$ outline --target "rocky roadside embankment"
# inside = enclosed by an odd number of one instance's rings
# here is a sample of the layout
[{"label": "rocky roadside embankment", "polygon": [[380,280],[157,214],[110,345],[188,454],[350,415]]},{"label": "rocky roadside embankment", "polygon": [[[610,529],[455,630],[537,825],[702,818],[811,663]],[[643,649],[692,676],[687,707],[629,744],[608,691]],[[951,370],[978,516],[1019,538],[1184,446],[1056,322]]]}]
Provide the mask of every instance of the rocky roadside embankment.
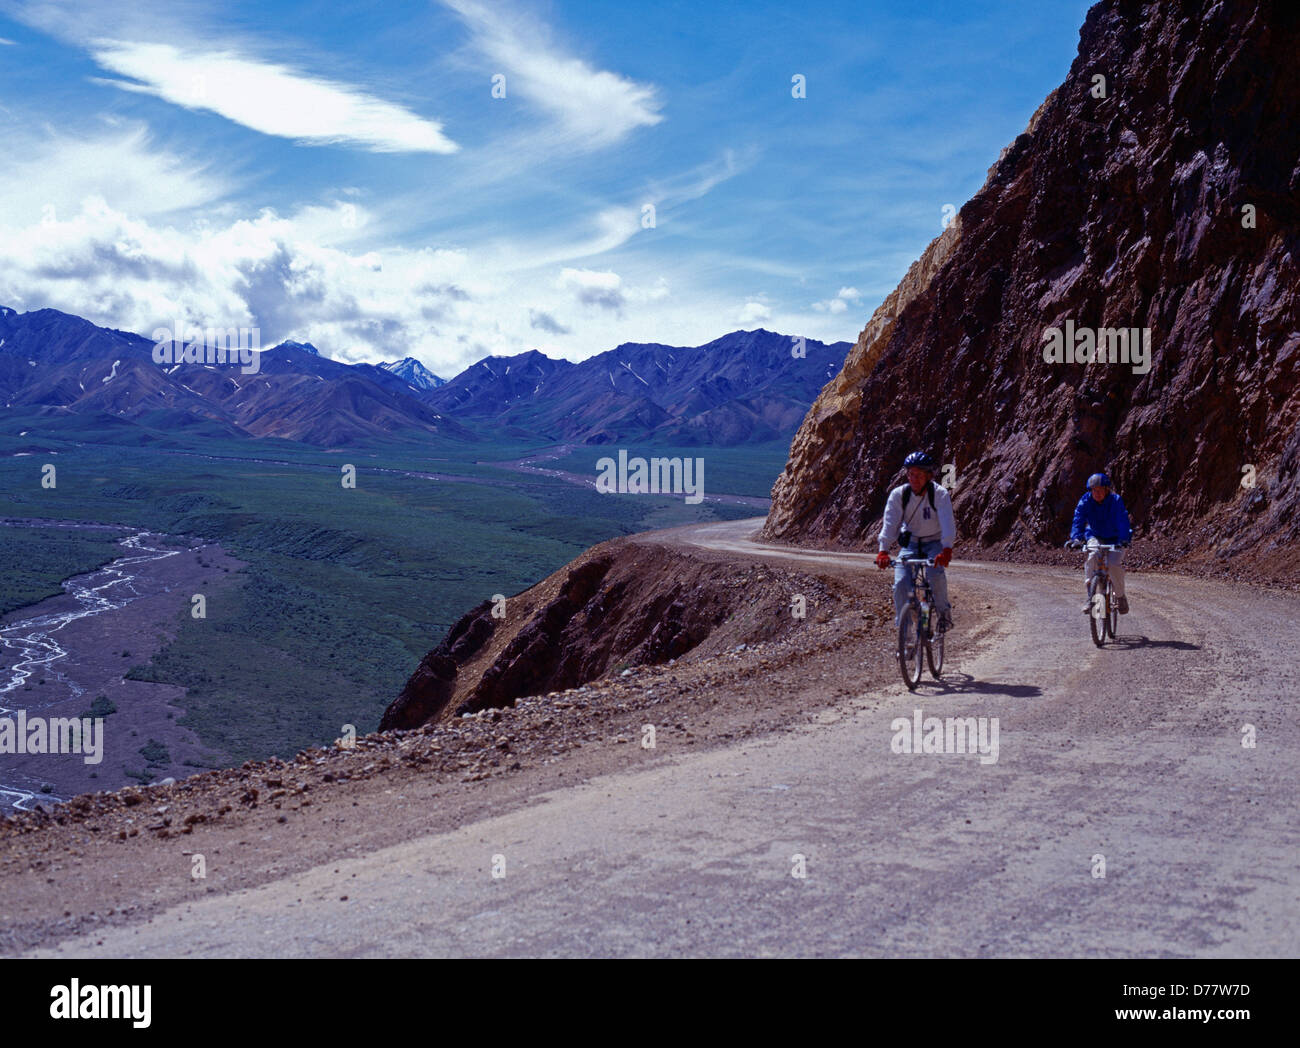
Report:
[{"label": "rocky roadside embankment", "polygon": [[805,616],[815,616],[835,600],[824,580],[766,565],[742,571],[701,551],[683,552],[655,542],[620,539],[600,544],[525,592],[499,601],[486,601],[463,617],[425,658],[380,722],[380,730],[411,728],[486,709],[507,707],[523,696],[571,688],[633,667],[669,663],[688,654],[703,659],[734,647],[774,641],[802,631]]}]

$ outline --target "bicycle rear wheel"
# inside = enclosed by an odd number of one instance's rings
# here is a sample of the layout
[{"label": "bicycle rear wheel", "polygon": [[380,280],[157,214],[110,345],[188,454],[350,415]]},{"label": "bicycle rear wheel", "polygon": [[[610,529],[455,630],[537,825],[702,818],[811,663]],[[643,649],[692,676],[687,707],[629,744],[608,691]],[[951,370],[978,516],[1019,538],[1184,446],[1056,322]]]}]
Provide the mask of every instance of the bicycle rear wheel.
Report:
[{"label": "bicycle rear wheel", "polygon": [[908,606],[903,612],[899,627],[898,656],[900,669],[903,679],[910,691],[915,689],[921,677],[924,661],[923,646],[919,633],[919,612],[915,606]]},{"label": "bicycle rear wheel", "polygon": [[1095,577],[1088,590],[1089,595],[1090,609],[1088,617],[1092,640],[1097,647],[1103,646],[1106,634],[1106,628],[1104,616],[1104,608],[1099,607],[1099,602],[1104,599],[1098,585],[1098,581]]},{"label": "bicycle rear wheel", "polygon": [[945,631],[940,631],[935,633],[926,645],[926,653],[931,675],[935,680],[940,679],[944,661],[944,653]]}]

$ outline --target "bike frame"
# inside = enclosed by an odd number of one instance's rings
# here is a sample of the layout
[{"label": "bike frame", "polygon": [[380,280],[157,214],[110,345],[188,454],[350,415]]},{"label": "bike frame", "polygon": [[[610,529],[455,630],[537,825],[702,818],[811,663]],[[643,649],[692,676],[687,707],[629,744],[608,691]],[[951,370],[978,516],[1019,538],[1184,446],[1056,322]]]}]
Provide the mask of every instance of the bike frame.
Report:
[{"label": "bike frame", "polygon": [[894,566],[901,563],[911,568],[913,585],[909,603],[918,609],[920,617],[920,627],[922,636],[927,640],[933,636],[933,594],[928,577],[928,569],[935,565],[934,558],[913,557],[901,556],[896,560],[891,560],[890,565]]},{"label": "bike frame", "polygon": [[[1114,602],[1113,587],[1109,572],[1109,555],[1123,547],[1113,544],[1097,543],[1096,545],[1086,545],[1082,548],[1086,556],[1091,556],[1095,551],[1104,555],[1100,559],[1098,570],[1092,581],[1089,591],[1090,601],[1094,602],[1094,609],[1089,611],[1090,627],[1095,645],[1100,647],[1107,638],[1114,640],[1116,636],[1116,626],[1117,612]],[[1095,598],[1098,593],[1103,594],[1104,606],[1099,628],[1095,607]]]},{"label": "bike frame", "polygon": [[[935,560],[931,558],[902,556],[889,561],[890,566],[906,565],[912,571],[912,592],[903,616],[915,613],[917,617],[916,641],[919,649],[924,649],[924,655],[933,677],[939,680],[944,658],[944,639],[942,633],[937,635],[937,656],[933,593],[928,576],[928,569],[935,567]],[[900,636],[899,659],[905,682],[910,690],[914,690],[920,679],[921,667],[917,661],[914,675],[908,671],[902,640]],[[914,653],[917,660],[921,657],[921,650]]]}]

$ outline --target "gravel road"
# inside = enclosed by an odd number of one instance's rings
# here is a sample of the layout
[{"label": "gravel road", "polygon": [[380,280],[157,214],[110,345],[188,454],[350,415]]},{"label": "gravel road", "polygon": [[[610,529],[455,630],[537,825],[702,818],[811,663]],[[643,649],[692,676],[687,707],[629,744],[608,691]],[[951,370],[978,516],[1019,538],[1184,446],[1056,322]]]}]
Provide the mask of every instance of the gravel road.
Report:
[{"label": "gravel road", "polygon": [[[908,692],[899,681],[859,692],[801,727],[536,794],[521,808],[288,875],[252,889],[197,897],[139,923],[122,924],[30,952],[29,956],[450,956],[485,955],[1296,956],[1300,951],[1300,734],[1296,598],[1253,587],[1166,575],[1130,574],[1131,614],[1121,619],[1118,642],[1098,650],[1088,638],[1078,573],[1057,568],[955,562],[950,573],[959,637],[974,633],[985,604],[996,610],[999,627],[992,643],[952,646],[946,679]],[[743,559],[774,558],[802,568],[876,571],[864,555],[793,550],[751,543],[757,519],[674,529],[662,538]],[[998,718],[996,762],[974,753],[893,753],[897,718],[910,722],[918,709],[923,717]]]}]

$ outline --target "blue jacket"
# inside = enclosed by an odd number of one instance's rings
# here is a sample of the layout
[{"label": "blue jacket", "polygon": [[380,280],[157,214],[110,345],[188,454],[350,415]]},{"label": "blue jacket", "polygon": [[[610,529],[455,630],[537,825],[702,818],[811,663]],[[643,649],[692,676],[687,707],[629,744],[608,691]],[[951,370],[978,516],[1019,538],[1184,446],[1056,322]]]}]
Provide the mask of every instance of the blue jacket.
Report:
[{"label": "blue jacket", "polygon": [[1085,493],[1076,505],[1071,532],[1071,539],[1082,540],[1096,538],[1101,542],[1109,544],[1130,542],[1132,537],[1128,513],[1120,496],[1112,491],[1101,502],[1097,502],[1089,492]]}]

